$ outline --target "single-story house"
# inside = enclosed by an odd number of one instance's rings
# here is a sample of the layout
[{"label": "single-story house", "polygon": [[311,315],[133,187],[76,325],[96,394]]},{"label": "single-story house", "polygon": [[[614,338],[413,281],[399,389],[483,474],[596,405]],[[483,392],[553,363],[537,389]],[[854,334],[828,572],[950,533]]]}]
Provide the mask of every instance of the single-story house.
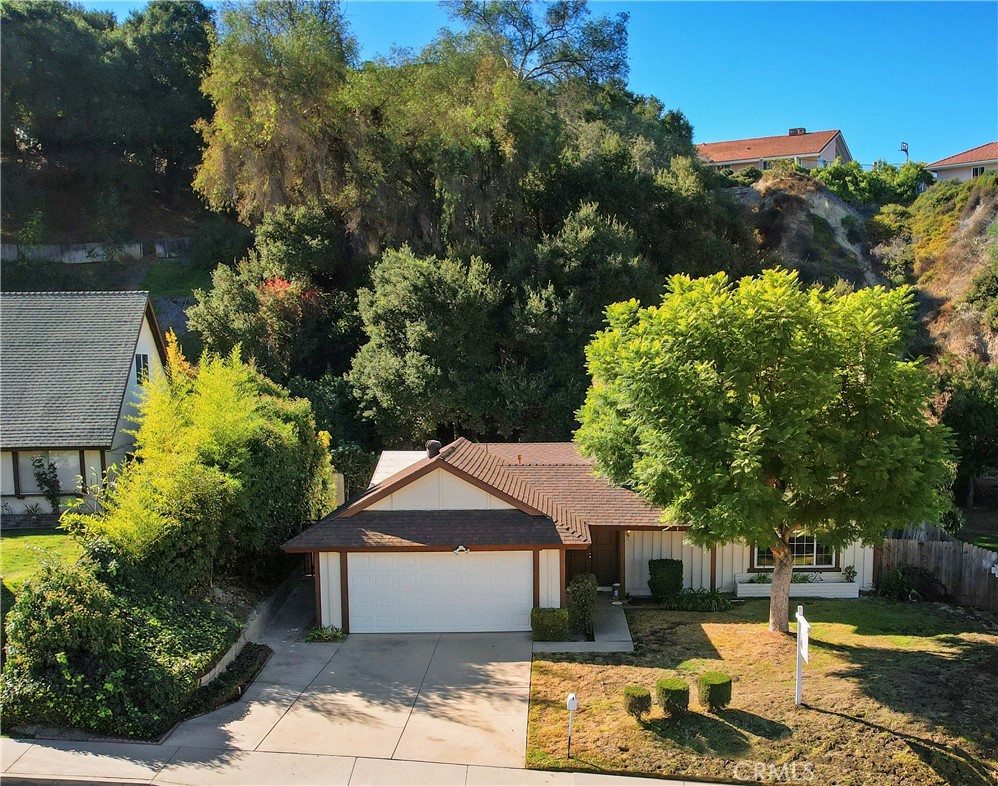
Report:
[{"label": "single-story house", "polygon": [[802,167],[809,169],[824,166],[838,159],[845,163],[852,161],[852,156],[840,130],[807,132],[805,128],[794,128],[784,135],[697,144],[698,153],[706,165],[718,169],[729,169],[736,171],[752,167],[762,170],[770,168],[775,161],[790,160]]},{"label": "single-story house", "polygon": [[945,158],[930,164],[926,168],[934,174],[939,180],[952,179],[963,181],[982,175],[987,171],[993,171],[998,170],[998,142],[991,142]]},{"label": "single-story house", "polygon": [[77,490],[77,476],[83,476],[88,484],[124,458],[133,445],[131,416],[135,416],[140,381],[163,372],[166,352],[147,292],[59,292],[8,292],[0,294],[0,486],[5,514],[21,514],[38,507],[43,514],[51,512],[37,483],[31,461],[39,456],[56,467],[62,496],[73,496]]},{"label": "single-story house", "polygon": [[[621,594],[648,595],[648,560],[658,558],[682,559],[686,587],[731,590],[772,566],[769,552],[740,542],[706,550],[684,543],[684,528],[663,522],[662,512],[626,488],[613,485],[597,474],[592,461],[580,455],[573,443],[476,443],[460,438],[444,447],[432,440],[425,451],[388,451],[382,454],[368,489],[283,545],[286,552],[312,555],[318,617],[321,623],[354,632],[527,631],[532,607],[564,607],[567,583],[578,573],[594,573],[602,587],[619,584]],[[803,534],[793,543],[799,570],[821,574],[830,586],[842,586],[842,569],[853,565],[858,577],[841,596],[856,596],[858,588],[872,585],[873,550],[856,543],[838,551]]]}]

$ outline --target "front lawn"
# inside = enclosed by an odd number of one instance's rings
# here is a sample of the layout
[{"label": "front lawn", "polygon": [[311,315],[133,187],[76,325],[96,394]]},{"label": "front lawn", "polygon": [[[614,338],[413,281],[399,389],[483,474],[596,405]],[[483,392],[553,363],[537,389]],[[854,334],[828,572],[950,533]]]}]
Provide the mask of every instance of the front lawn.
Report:
[{"label": "front lawn", "polygon": [[0,574],[6,587],[15,594],[22,583],[37,571],[42,559],[49,558],[62,562],[72,562],[80,555],[81,550],[77,542],[63,529],[5,529],[0,538]]},{"label": "front lawn", "polygon": [[[872,598],[855,601],[815,600],[804,605],[812,626],[810,663],[805,666],[804,699],[809,707],[796,709],[793,700],[795,655],[794,638],[767,631],[768,600],[749,600],[727,613],[703,614],[630,608],[626,611],[636,647],[634,654],[607,656],[550,655],[534,657],[527,751],[528,767],[627,772],[724,780],[751,779],[756,763],[779,776],[796,762],[798,776],[814,769],[813,783],[864,786],[959,784],[978,786],[994,783],[998,761],[998,621],[983,614],[939,604],[901,605]],[[697,674],[712,670],[726,671],[734,678],[732,705],[715,716],[697,706],[695,686],[691,691],[691,714],[680,720],[666,718],[656,704],[641,726],[624,712],[621,697],[625,685],[634,684],[653,689],[657,678],[682,677],[694,685]],[[567,714],[563,705],[568,692],[578,693],[580,707],[575,723],[572,760],[565,759]]]}]

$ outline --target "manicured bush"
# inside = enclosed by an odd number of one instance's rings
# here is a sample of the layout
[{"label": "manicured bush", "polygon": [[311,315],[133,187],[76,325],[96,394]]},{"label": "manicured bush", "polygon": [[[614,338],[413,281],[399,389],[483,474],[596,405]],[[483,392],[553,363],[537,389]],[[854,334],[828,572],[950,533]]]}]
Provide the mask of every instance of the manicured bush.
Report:
[{"label": "manicured bush", "polygon": [[649,561],[649,573],[650,577],[648,583],[652,596],[659,600],[679,595],[683,589],[683,565],[681,560],[667,559],[654,559]]},{"label": "manicured bush", "polygon": [[592,574],[582,574],[573,578],[566,589],[566,601],[570,624],[571,628],[582,633],[590,633],[592,629],[592,612],[597,597],[598,583],[596,576]]},{"label": "manicured bush", "polygon": [[698,677],[697,682],[698,698],[701,705],[713,712],[724,708],[730,703],[732,694],[732,681],[729,675],[719,672],[705,672]]},{"label": "manicured bush", "polygon": [[677,678],[664,678],[656,682],[656,694],[658,702],[664,711],[674,716],[688,712],[690,691],[689,685],[685,680]]},{"label": "manicured bush", "polygon": [[651,711],[651,696],[650,692],[647,688],[639,686],[628,686],[624,688],[623,699],[626,712],[640,722],[643,716]]},{"label": "manicured bush", "polygon": [[557,608],[542,608],[538,607],[531,610],[531,620],[532,640],[537,641],[565,641],[569,639],[569,614],[567,609]]}]

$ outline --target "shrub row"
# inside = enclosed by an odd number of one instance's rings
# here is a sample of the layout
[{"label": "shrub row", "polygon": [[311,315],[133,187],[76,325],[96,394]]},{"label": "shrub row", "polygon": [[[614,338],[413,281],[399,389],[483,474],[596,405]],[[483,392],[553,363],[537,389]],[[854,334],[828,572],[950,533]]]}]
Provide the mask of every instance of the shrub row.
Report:
[{"label": "shrub row", "polygon": [[569,639],[570,630],[568,609],[558,608],[542,608],[538,607],[531,610],[531,623],[532,637],[534,641],[565,641]]},{"label": "shrub row", "polygon": [[661,599],[662,608],[673,610],[707,612],[717,612],[728,611],[733,607],[730,600],[718,590],[698,589],[685,589],[677,595]]},{"label": "shrub row", "polygon": [[[705,672],[697,678],[697,692],[700,705],[713,713],[722,709],[730,704],[732,693],[732,681],[730,676],[720,672]],[[657,681],[655,686],[656,698],[663,711],[674,717],[682,715],[688,711],[689,705],[690,686],[685,680],[678,678],[664,678]],[[625,711],[640,722],[643,716],[651,711],[651,693],[646,687],[632,685],[624,688],[623,697]]]}]

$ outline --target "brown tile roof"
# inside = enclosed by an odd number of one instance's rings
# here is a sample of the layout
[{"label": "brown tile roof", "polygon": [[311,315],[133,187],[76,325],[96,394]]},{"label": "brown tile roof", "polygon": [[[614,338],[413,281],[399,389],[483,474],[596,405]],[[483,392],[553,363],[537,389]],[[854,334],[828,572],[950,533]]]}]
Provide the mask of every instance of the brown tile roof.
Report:
[{"label": "brown tile roof", "polygon": [[444,547],[451,550],[462,544],[469,548],[491,546],[540,546],[585,545],[589,540],[569,536],[548,517],[530,515],[518,510],[416,511],[372,511],[368,510],[349,518],[327,518],[307,529],[284,545],[285,550],[291,552],[309,552],[317,550]]},{"label": "brown tile roof", "polygon": [[[540,530],[526,530],[526,521],[543,528],[545,544],[579,545],[591,542],[589,526],[607,526],[635,528],[665,528],[660,511],[626,488],[617,487],[596,473],[593,461],[579,454],[574,443],[473,443],[461,437],[440,450],[437,456],[425,457],[378,483],[285,545],[287,550],[394,547],[467,543],[483,545],[537,544]],[[515,511],[372,511],[368,506],[435,469],[447,471],[514,505]]]},{"label": "brown tile roof", "polygon": [[795,136],[785,135],[697,144],[698,152],[713,163],[717,163],[776,158],[789,158],[820,153],[834,138],[841,133],[838,129],[800,134]]},{"label": "brown tile roof", "polygon": [[992,161],[998,160],[998,142],[991,142],[954,155],[940,160],[928,165],[926,169],[974,164],[979,162]]}]

